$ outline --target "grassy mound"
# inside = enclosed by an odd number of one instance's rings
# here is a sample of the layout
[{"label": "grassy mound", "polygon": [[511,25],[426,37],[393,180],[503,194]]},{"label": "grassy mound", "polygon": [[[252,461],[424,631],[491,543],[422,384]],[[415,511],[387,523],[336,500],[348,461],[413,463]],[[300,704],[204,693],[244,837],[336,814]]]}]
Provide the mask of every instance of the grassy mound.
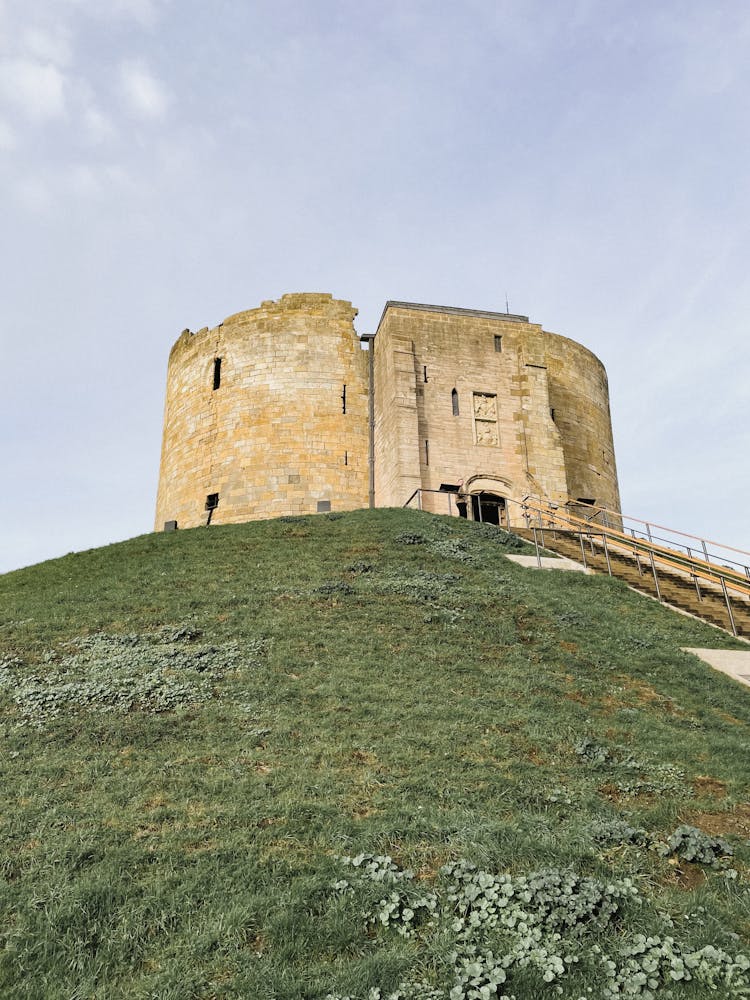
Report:
[{"label": "grassy mound", "polygon": [[145,536],[0,577],[0,730],[4,807],[0,816],[0,995],[4,997],[115,1000],[212,998],[460,1000],[466,998],[748,997],[750,974],[743,950],[749,933],[750,693],[680,650],[682,646],[733,647],[731,637],[661,607],[607,578],[523,569],[504,558],[519,542],[494,528],[408,511],[379,509]]}]

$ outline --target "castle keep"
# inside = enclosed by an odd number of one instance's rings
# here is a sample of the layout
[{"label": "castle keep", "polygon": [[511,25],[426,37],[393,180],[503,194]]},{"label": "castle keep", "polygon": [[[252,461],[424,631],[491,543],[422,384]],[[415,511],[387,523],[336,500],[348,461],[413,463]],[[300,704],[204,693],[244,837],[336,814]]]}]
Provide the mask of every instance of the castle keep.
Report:
[{"label": "castle keep", "polygon": [[620,510],[605,369],[592,353],[574,341],[546,332],[523,316],[402,302],[387,302],[375,335],[358,336],[353,325],[356,308],[327,294],[291,294],[230,317],[216,328],[182,332],[169,357],[156,527],[190,527],[320,511],[402,505],[420,488],[424,508],[493,520],[503,516],[506,499],[519,501],[530,495],[557,501],[576,500]]}]

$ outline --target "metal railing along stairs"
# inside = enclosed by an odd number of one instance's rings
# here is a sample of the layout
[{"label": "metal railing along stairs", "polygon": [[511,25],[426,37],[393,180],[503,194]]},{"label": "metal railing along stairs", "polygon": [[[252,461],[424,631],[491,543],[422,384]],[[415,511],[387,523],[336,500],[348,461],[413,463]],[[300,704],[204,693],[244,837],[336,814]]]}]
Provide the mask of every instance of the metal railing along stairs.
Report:
[{"label": "metal railing along stairs", "polygon": [[[560,503],[529,495],[519,502],[508,498],[490,501],[475,497],[475,517],[523,535],[535,545],[537,561],[541,567],[541,549],[547,549],[580,559],[584,567],[603,570],[654,596],[661,602],[671,604],[726,629],[736,636],[750,636],[750,553],[607,509],[570,500]],[[456,491],[420,489],[414,491],[404,506],[411,506],[416,499],[419,510],[442,507],[433,494],[446,497],[448,514],[459,514],[459,504],[468,500]],[[725,620],[716,617],[717,604],[723,605]],[[689,600],[685,593],[686,585],[696,596]]]}]

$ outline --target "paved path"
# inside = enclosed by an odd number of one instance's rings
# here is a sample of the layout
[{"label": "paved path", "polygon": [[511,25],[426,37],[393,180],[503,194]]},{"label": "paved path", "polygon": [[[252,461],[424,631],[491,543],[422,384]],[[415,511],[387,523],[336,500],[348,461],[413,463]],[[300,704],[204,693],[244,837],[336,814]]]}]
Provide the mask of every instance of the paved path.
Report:
[{"label": "paved path", "polygon": [[[547,557],[541,556],[541,568],[547,570],[555,570],[588,572],[583,565],[565,557]],[[539,568],[536,555],[515,555],[507,554],[505,557],[522,566],[529,568]]]},{"label": "paved path", "polygon": [[750,686],[750,651],[715,649],[689,648],[682,647],[684,651],[695,655],[715,669],[723,672],[743,684]]}]

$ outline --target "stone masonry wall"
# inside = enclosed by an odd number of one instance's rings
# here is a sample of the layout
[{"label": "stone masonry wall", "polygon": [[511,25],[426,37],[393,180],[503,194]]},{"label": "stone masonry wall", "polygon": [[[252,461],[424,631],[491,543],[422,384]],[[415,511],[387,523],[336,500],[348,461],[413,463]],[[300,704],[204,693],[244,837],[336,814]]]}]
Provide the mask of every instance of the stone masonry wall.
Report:
[{"label": "stone masonry wall", "polygon": [[[172,349],[169,362],[156,528],[162,529],[166,521],[176,520],[181,528],[206,524],[206,497],[219,493],[219,503],[212,516],[212,523],[239,522],[278,515],[315,512],[319,501],[329,501],[333,510],[351,509],[368,505],[367,354],[362,351],[352,323],[357,311],[348,303],[322,294],[284,295],[279,302],[264,302],[259,308],[233,315],[215,329],[183,333]],[[221,357],[220,387],[213,389],[214,362]]]},{"label": "stone masonry wall", "polygon": [[[590,352],[570,340],[547,333],[524,317],[404,303],[387,303],[375,340],[376,399],[376,505],[402,505],[419,485],[428,491],[458,485],[469,491],[487,491],[519,501],[529,494],[557,500],[585,497],[619,509],[606,380],[602,365]],[[451,508],[445,496],[424,494],[424,507],[445,513]]]}]

